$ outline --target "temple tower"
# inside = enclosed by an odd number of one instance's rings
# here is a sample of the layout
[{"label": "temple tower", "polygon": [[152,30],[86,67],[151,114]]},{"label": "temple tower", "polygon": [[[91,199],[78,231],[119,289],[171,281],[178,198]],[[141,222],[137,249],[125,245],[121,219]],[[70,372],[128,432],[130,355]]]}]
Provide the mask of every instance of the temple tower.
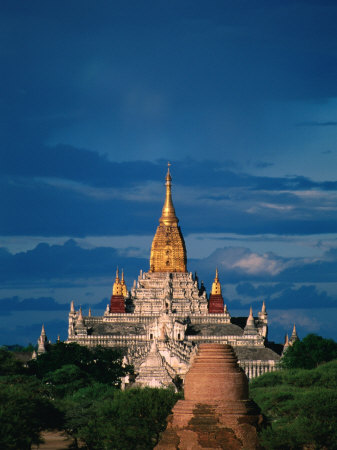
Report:
[{"label": "temple tower", "polygon": [[219,280],[218,270],[216,267],[216,273],[214,281],[212,285],[212,288],[209,300],[209,304],[208,307],[209,313],[223,313],[224,311],[224,304],[222,294],[220,281]]},{"label": "temple tower", "polygon": [[169,166],[166,177],[166,195],[164,205],[162,210],[162,214],[159,220],[159,225],[152,243],[150,261],[150,272],[186,272],[186,262],[187,260],[185,243],[178,223],[179,221],[176,215],[172,200],[171,189],[171,174],[170,176]]},{"label": "temple tower", "polygon": [[257,429],[262,420],[259,409],[255,403],[249,399],[248,381],[246,376],[237,364],[237,359],[231,345],[214,344],[200,344],[198,353],[192,363],[191,367],[185,377],[184,400],[179,400],[172,410],[172,414],[168,418],[168,425],[155,449],[160,450],[170,450],[174,449],[187,450],[219,449],[236,450],[244,449],[249,450],[261,449],[258,440]]}]

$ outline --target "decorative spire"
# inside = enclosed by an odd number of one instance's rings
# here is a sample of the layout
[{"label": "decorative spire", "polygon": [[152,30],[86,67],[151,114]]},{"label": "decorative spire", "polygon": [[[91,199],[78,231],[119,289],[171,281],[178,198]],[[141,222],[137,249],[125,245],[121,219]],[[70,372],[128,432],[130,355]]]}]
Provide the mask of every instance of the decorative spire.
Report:
[{"label": "decorative spire", "polygon": [[71,301],[70,306],[70,313],[75,313],[74,301]]},{"label": "decorative spire", "polygon": [[172,200],[171,187],[171,183],[172,179],[171,177],[169,168],[171,164],[169,162],[168,164],[168,168],[166,178],[166,195],[164,205],[162,211],[162,215],[160,219],[160,224],[162,224],[168,226],[177,225],[178,223],[178,219],[176,216],[175,211]]},{"label": "decorative spire", "polygon": [[45,331],[44,325],[42,325],[42,328],[40,336],[38,339],[38,347],[37,354],[41,354],[46,352],[47,337]]},{"label": "decorative spire", "polygon": [[89,306],[88,317],[91,317],[92,316],[91,309]]},{"label": "decorative spire", "polygon": [[257,331],[254,318],[253,316],[253,312],[252,307],[250,307],[250,311],[244,331],[244,334],[249,335],[253,334],[257,334]]},{"label": "decorative spire", "polygon": [[290,338],[290,344],[292,344],[296,341],[299,340],[297,333],[296,327],[294,322],[293,330]]},{"label": "decorative spire", "polygon": [[122,285],[119,278],[119,270],[117,266],[116,275],[115,281],[113,285],[112,295],[122,295]]},{"label": "decorative spire", "polygon": [[128,295],[127,287],[124,279],[124,270],[122,269],[121,285],[122,291],[122,295],[125,297],[129,296]]},{"label": "decorative spire", "polygon": [[221,285],[219,281],[218,268],[216,268],[216,273],[214,281],[212,285],[212,287],[211,294],[216,295],[222,295],[221,289]]},{"label": "decorative spire", "polygon": [[166,195],[164,204],[156,233],[152,242],[150,261],[150,272],[165,272],[169,273],[178,272],[182,272],[186,273],[186,264],[187,260],[185,243],[179,226],[178,225],[178,219],[176,215],[172,200],[171,189],[171,177],[169,168],[170,164],[169,163],[166,178]]},{"label": "decorative spire", "polygon": [[263,301],[261,312],[265,314],[266,312],[266,310],[265,301]]},{"label": "decorative spire", "polygon": [[57,343],[61,342],[60,341],[60,335],[58,335],[57,338]]},{"label": "decorative spire", "polygon": [[83,323],[84,324],[83,316],[82,312],[82,308],[80,306],[79,313],[77,320],[77,324],[81,323],[81,324]]}]

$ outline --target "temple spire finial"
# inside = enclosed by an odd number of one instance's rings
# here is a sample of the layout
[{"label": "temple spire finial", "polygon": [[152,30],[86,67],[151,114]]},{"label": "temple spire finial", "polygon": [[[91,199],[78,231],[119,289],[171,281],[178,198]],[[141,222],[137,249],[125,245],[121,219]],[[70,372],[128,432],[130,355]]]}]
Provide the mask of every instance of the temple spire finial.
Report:
[{"label": "temple spire finial", "polygon": [[[121,295],[122,293],[122,284],[119,277],[119,270],[118,266],[117,266],[115,282],[114,282],[112,291],[112,295]],[[124,276],[123,272],[122,271],[122,280]]]},{"label": "temple spire finial", "polygon": [[290,338],[290,343],[292,344],[298,340],[299,340],[297,333],[296,326],[294,322],[293,330]]},{"label": "temple spire finial", "polygon": [[166,194],[161,216],[159,220],[159,224],[156,233],[152,242],[150,260],[150,272],[182,272],[186,273],[186,264],[187,260],[185,243],[178,223],[179,221],[176,215],[172,200],[171,189],[171,183],[170,164],[169,162],[165,180],[166,190]]},{"label": "temple spire finial", "polygon": [[213,281],[212,287],[211,294],[216,295],[220,295],[222,294],[221,289],[221,285],[219,281],[219,277],[218,268],[216,268],[216,272],[214,282]]},{"label": "temple spire finial", "polygon": [[171,187],[171,182],[172,180],[170,172],[170,167],[171,165],[168,161],[168,168],[166,176],[166,195],[161,217],[159,221],[161,225],[162,224],[168,226],[177,225],[179,220],[176,216],[175,211],[172,200]]}]

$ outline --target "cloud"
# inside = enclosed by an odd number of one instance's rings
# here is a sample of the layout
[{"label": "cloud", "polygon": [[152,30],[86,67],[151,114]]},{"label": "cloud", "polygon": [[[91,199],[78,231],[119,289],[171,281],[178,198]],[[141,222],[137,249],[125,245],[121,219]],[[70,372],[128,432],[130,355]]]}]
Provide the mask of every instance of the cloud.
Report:
[{"label": "cloud", "polygon": [[212,254],[207,257],[200,260],[193,260],[193,265],[197,268],[198,272],[202,271],[213,273],[214,267],[218,267],[221,277],[228,282],[238,282],[247,279],[273,279],[292,263],[291,259],[282,258],[272,253],[257,254],[244,247],[223,247],[225,248],[215,250]]},{"label": "cloud", "polygon": [[112,276],[117,266],[122,267],[127,267],[128,277],[132,274],[135,278],[139,270],[147,266],[149,262],[141,258],[130,258],[120,255],[116,249],[109,247],[100,247],[89,249],[82,249],[74,240],[70,240],[62,245],[50,245],[42,243],[38,244],[34,249],[12,255],[3,248],[0,252],[0,265],[2,269],[0,273],[0,280],[4,283],[16,283],[17,285],[29,282],[34,283],[43,282],[59,279],[77,282],[79,278],[84,279],[88,277],[105,276]]},{"label": "cloud", "polygon": [[4,298],[0,299],[0,315],[7,315],[12,312],[19,311],[69,311],[69,305],[57,303],[54,298],[48,297],[30,298],[26,298],[21,300],[16,296],[9,298]]},{"label": "cloud", "polygon": [[[67,283],[83,284],[87,278],[104,277],[113,277],[117,266],[125,268],[127,278],[132,280],[137,277],[140,269],[146,270],[149,264],[149,259],[138,257],[142,253],[134,248],[119,249],[104,246],[83,248],[74,240],[69,240],[62,244],[52,244],[40,243],[33,249],[12,254],[4,248],[0,248],[0,279],[4,286],[46,283],[54,283],[63,281]],[[267,288],[262,287],[256,288],[244,282],[269,282],[278,283],[279,288],[291,287],[293,283],[305,283],[334,282],[337,269],[337,248],[332,248],[322,252],[321,256],[303,257],[282,257],[272,252],[255,252],[245,247],[224,247],[217,249],[205,258],[191,258],[188,262],[189,270],[197,271],[208,285],[212,282],[215,268],[219,268],[220,276],[223,283],[241,283],[237,292],[243,295],[271,295]]]},{"label": "cloud", "polygon": [[[266,285],[262,285],[254,286],[252,283],[247,282],[241,283],[236,286],[236,293],[244,297],[244,304],[247,303],[246,297],[250,298],[250,303],[256,307],[260,307],[261,300],[265,301],[268,309],[295,309],[336,308],[337,306],[337,296],[328,295],[326,291],[320,289],[315,285],[311,284],[307,285],[292,285],[288,283],[269,283]],[[257,301],[251,301],[251,299],[260,299]]]},{"label": "cloud", "polygon": [[[3,323],[0,329],[0,341],[2,345],[10,345],[14,344],[25,345],[29,343],[36,344],[41,331],[42,322],[37,323],[33,315],[27,315],[27,324],[23,325],[18,325],[13,322],[4,324]],[[60,335],[61,340],[66,340],[68,323],[67,316],[63,320],[57,319],[44,321],[47,337],[49,339],[55,342],[58,335]]]},{"label": "cloud", "polygon": [[[166,161],[142,161],[114,162],[96,152],[67,146],[46,147],[37,145],[28,153],[26,148],[7,147],[0,153],[2,177],[0,177],[0,188],[3,194],[0,200],[0,208],[6,212],[0,225],[0,234],[8,235],[73,236],[123,234],[148,234],[152,232],[159,216],[164,197],[164,179]],[[228,164],[211,161],[183,160],[174,162],[173,175],[173,193],[175,206],[185,233],[206,232],[233,232],[245,234],[269,233],[284,234],[326,233],[334,230],[337,217],[335,206],[337,198],[337,181],[314,181],[302,176],[282,177],[261,177],[228,169]]]},{"label": "cloud", "polygon": [[259,297],[268,298],[272,295],[279,292],[292,287],[292,285],[288,283],[274,283],[266,285],[260,285],[256,286],[249,282],[240,283],[236,286],[236,290],[237,294],[250,297]]}]

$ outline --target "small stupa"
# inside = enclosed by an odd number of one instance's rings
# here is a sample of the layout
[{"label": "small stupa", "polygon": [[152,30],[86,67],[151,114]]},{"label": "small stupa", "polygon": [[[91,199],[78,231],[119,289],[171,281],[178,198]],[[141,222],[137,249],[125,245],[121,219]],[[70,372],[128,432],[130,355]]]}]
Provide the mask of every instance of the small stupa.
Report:
[{"label": "small stupa", "polygon": [[222,344],[200,344],[199,351],[194,360],[190,369],[186,375],[184,389],[186,399],[177,402],[168,418],[168,425],[156,447],[157,450],[171,450],[176,449],[185,450],[218,449],[237,450],[241,449],[252,450],[260,449],[257,433],[257,428],[262,422],[262,416],[256,404],[248,398],[248,379],[238,365],[236,356],[231,346]]}]

